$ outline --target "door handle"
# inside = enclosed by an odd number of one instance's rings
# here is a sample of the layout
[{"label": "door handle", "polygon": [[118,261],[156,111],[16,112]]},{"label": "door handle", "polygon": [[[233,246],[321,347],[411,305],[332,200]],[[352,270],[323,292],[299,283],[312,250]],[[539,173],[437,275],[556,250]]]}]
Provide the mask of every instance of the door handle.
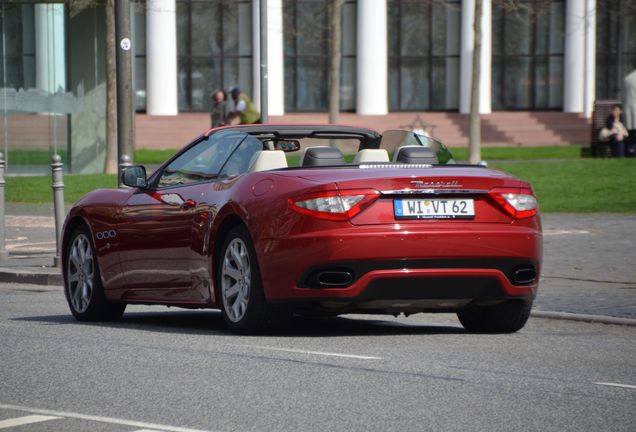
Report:
[{"label": "door handle", "polygon": [[191,199],[187,199],[181,206],[180,208],[183,210],[188,210],[193,208],[196,206],[196,202],[195,201]]}]

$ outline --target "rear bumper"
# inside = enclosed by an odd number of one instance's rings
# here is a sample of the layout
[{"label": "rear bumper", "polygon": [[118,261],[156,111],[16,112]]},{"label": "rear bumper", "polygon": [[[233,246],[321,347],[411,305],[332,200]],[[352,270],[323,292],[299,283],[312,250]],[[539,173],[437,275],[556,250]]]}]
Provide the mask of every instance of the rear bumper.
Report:
[{"label": "rear bumper", "polygon": [[[528,221],[523,225],[503,224],[463,225],[455,224],[451,227],[402,228],[398,225],[378,227],[351,227],[268,240],[256,250],[268,251],[258,258],[268,300],[277,302],[318,303],[332,302],[371,306],[377,303],[378,309],[387,310],[387,306],[403,304],[403,310],[458,309],[472,302],[494,302],[510,299],[532,300],[537,292],[542,256],[542,236],[539,228]],[[344,278],[338,287],[320,286],[315,276],[326,269],[351,273],[351,279]],[[536,273],[536,279],[527,283],[512,283],[512,275],[517,268],[532,267]]]}]

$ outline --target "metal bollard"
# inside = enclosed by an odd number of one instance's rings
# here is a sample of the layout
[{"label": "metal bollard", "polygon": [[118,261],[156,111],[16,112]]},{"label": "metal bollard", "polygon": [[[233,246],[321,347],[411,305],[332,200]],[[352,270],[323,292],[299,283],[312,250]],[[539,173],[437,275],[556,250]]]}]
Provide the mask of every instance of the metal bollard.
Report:
[{"label": "metal bollard", "polygon": [[4,177],[5,167],[5,161],[4,156],[2,152],[0,152],[0,262],[6,261],[8,258],[8,253],[5,246],[5,181]]},{"label": "metal bollard", "polygon": [[54,266],[58,268],[61,264],[62,231],[65,216],[64,199],[63,166],[62,158],[56,154],[52,156],[51,170],[52,168],[52,183],[54,207],[55,219],[56,245],[56,254],[54,258]]},{"label": "metal bollard", "polygon": [[125,154],[120,157],[120,160],[118,174],[118,183],[119,187],[124,187],[121,177],[123,172],[132,165],[131,158],[127,155]]}]

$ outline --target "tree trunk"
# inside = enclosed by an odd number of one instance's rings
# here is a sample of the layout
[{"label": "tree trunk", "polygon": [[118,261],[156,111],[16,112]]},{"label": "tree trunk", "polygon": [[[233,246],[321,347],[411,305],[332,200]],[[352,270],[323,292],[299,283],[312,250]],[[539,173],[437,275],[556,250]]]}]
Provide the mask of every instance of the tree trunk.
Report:
[{"label": "tree trunk", "polygon": [[114,174],[118,172],[117,149],[117,102],[116,97],[117,93],[116,80],[116,45],[114,0],[106,0],[105,10],[106,14],[106,58],[107,80],[107,101],[106,110],[107,114],[106,145],[104,171],[107,174]]},{"label": "tree trunk", "polygon": [[341,58],[342,22],[342,11],[345,0],[330,0],[330,30],[331,34],[330,43],[329,93],[329,123],[338,123],[338,119],[340,108],[340,80]]},{"label": "tree trunk", "polygon": [[481,24],[482,20],[483,0],[475,0],[474,29],[474,46],[472,64],[471,101],[470,110],[469,160],[472,165],[481,162],[481,121],[479,109],[480,105],[481,56],[482,34]]}]

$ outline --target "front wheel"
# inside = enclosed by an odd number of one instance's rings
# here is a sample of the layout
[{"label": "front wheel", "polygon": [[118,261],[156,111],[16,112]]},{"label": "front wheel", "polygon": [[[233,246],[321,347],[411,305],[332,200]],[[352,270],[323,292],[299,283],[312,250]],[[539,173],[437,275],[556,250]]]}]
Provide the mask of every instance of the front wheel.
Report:
[{"label": "front wheel", "polygon": [[111,303],[106,300],[101,280],[99,268],[91,238],[90,233],[85,226],[80,226],[72,233],[65,255],[65,295],[73,316],[78,320],[83,321],[118,320],[122,317],[126,304]]},{"label": "front wheel", "polygon": [[523,328],[529,317],[532,305],[532,301],[510,301],[491,306],[473,306],[456,313],[461,323],[466,330],[481,333],[510,333],[515,332]]},{"label": "front wheel", "polygon": [[245,226],[236,226],[228,234],[222,246],[217,267],[217,279],[219,287],[220,304],[224,320],[231,330],[240,333],[252,333],[259,332],[272,328],[273,324],[283,323],[285,313],[268,304],[265,298],[255,251],[249,234]]}]

